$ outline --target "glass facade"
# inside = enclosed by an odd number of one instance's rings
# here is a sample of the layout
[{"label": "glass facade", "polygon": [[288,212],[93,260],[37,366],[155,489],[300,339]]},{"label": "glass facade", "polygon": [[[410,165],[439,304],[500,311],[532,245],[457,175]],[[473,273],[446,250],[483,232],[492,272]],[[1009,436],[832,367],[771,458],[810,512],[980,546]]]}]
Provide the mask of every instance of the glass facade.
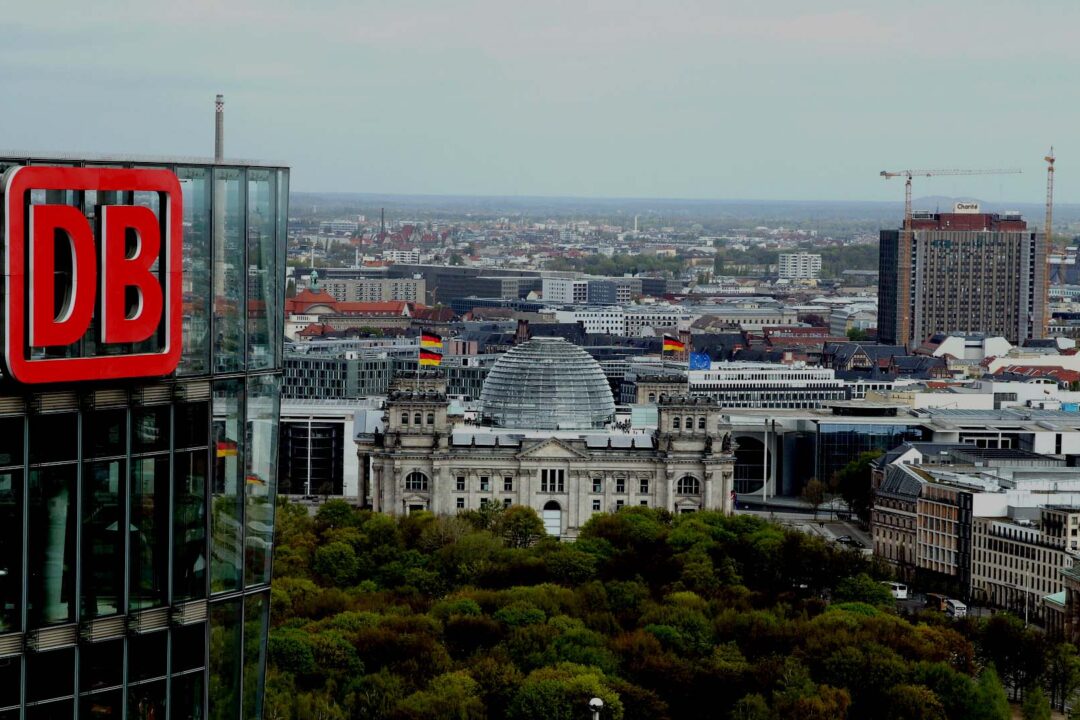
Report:
[{"label": "glass facade", "polygon": [[870,423],[827,423],[823,422],[818,424],[817,455],[817,477],[827,483],[836,473],[862,453],[873,450],[888,451],[907,441],[928,441],[931,436],[930,431],[921,425]]},{"label": "glass facade", "polygon": [[498,359],[489,372],[482,388],[480,399],[482,422],[496,427],[542,429],[587,429],[602,428],[614,419],[615,407],[610,386],[599,364],[587,353],[579,347],[559,338],[537,337],[515,347]]},{"label": "glass facade", "polygon": [[[261,718],[277,481],[284,257],[288,204],[288,169],[276,167],[103,161],[110,166],[168,167],[177,174],[183,195],[182,358],[174,376],[63,387],[0,385],[0,719],[117,718],[190,720]],[[69,203],[93,219],[99,204],[138,204],[157,210],[157,197],[136,193],[49,193],[32,194],[33,203]],[[73,356],[116,351],[97,347],[93,329],[73,346],[53,354]],[[0,158],[0,169],[19,164],[105,164],[25,158]]]}]

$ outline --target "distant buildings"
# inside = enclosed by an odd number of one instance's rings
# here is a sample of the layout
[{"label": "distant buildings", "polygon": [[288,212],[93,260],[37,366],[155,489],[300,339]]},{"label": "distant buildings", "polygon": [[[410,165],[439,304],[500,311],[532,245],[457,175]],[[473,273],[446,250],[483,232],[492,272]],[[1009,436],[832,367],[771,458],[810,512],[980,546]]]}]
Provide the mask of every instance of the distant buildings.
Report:
[{"label": "distant buildings", "polygon": [[796,253],[779,253],[778,274],[781,279],[815,279],[819,276],[822,266],[822,256],[818,254],[800,252]]},{"label": "distant buildings", "polygon": [[1012,342],[1044,337],[1047,272],[1045,235],[1029,230],[1020,215],[1004,215],[968,211],[958,204],[956,213],[915,213],[911,233],[900,230],[882,230],[880,236],[878,311],[879,341],[914,348],[929,336],[941,332],[982,333],[1001,336]]},{"label": "distant buildings", "polygon": [[872,531],[875,555],[893,564],[903,578],[939,588],[970,601],[1008,609],[1060,628],[1063,623],[1054,616],[1060,604],[1051,598],[1065,589],[1063,573],[1080,555],[1080,471],[1057,458],[1014,448],[982,449],[965,444],[907,443],[881,457],[874,472],[875,502],[872,514]]}]

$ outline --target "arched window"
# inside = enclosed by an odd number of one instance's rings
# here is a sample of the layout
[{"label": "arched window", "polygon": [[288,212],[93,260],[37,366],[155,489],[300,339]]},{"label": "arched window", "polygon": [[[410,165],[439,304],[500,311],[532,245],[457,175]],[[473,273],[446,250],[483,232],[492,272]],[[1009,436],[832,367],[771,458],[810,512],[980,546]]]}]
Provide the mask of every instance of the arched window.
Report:
[{"label": "arched window", "polygon": [[680,429],[680,418],[676,416],[676,417],[673,418],[672,423],[672,428],[676,430]]},{"label": "arched window", "polygon": [[426,421],[427,425],[433,425],[435,420],[434,419],[434,414],[432,413],[428,413],[426,417]]},{"label": "arched window", "polygon": [[648,398],[648,402],[652,403],[656,401],[656,394],[654,393],[649,393]]},{"label": "arched window", "polygon": [[409,423],[409,416],[407,412],[403,412],[401,416],[401,424],[404,425],[408,425]]},{"label": "arched window", "polygon": [[405,483],[405,489],[415,491],[427,491],[429,488],[429,481],[427,476],[423,473],[419,471],[413,471],[406,476]]},{"label": "arched window", "polygon": [[694,427],[693,422],[693,418],[689,416],[685,418],[685,428],[688,430],[693,430]]},{"label": "arched window", "polygon": [[697,426],[699,430],[706,430],[706,417],[702,416],[698,418],[698,424]]},{"label": "arched window", "polygon": [[697,478],[690,476],[684,476],[677,481],[676,490],[676,494],[687,495],[700,495],[700,482]]},{"label": "arched window", "polygon": [[415,413],[414,416],[413,420],[414,424],[418,426],[422,424],[422,418],[421,413]]}]

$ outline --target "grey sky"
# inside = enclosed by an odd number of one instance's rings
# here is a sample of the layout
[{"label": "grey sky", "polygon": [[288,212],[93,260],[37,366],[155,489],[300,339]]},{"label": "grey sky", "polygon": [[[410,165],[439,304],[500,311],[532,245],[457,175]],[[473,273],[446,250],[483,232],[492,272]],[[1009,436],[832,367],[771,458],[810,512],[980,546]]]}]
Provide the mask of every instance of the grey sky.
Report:
[{"label": "grey sky", "polygon": [[415,193],[796,199],[901,199],[902,185],[877,178],[880,169],[959,167],[1021,167],[1024,176],[922,180],[915,194],[970,195],[993,201],[1042,201],[1046,181],[1041,157],[1052,142],[1059,158],[1058,200],[1075,203],[1080,192],[1080,144],[1077,135],[1080,4],[1073,0],[908,2],[806,0],[692,0],[681,2],[618,0],[422,0],[345,1],[223,0],[59,2],[0,0],[4,42],[0,44],[0,147],[40,150],[207,155],[212,151],[212,99],[217,91],[227,96],[227,155],[285,161],[293,167],[293,189]]}]

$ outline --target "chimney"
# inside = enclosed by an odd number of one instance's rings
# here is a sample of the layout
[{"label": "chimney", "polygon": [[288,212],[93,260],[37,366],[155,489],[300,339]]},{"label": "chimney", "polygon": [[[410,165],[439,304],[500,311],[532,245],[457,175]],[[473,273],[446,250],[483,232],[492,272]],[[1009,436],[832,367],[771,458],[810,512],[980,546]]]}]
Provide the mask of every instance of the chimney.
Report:
[{"label": "chimney", "polygon": [[217,94],[215,102],[215,143],[214,156],[215,162],[221,162],[224,158],[224,100],[222,94]]}]

